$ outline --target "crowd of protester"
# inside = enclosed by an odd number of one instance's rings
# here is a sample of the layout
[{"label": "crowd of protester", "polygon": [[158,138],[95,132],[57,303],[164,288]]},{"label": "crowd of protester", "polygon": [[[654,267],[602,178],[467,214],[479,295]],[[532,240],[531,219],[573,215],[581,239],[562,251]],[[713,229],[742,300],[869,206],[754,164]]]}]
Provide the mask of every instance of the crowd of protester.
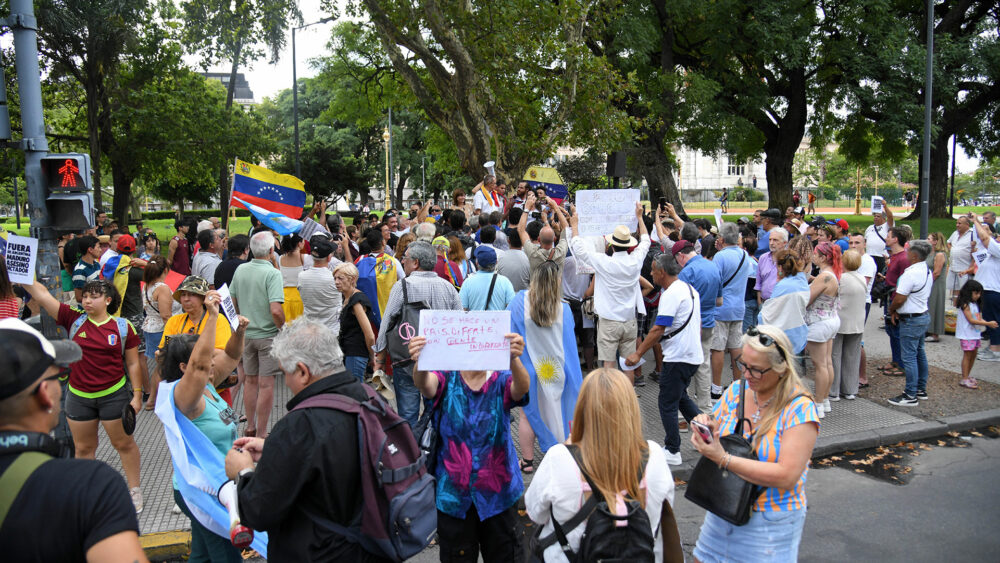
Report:
[{"label": "crowd of protester", "polygon": [[[136,412],[153,409],[200,436],[236,483],[242,522],[270,534],[269,555],[276,560],[381,559],[345,530],[363,513],[360,437],[352,417],[331,409],[295,409],[310,398],[334,393],[364,402],[367,383],[390,397],[401,420],[415,430],[429,412],[438,437],[434,460],[438,541],[442,561],[517,561],[526,557],[516,523],[518,498],[541,529],[543,559],[558,562],[582,547],[583,525],[558,533],[591,495],[618,511],[632,501],[646,513],[658,560],[675,560],[680,548],[672,513],[674,486],[669,467],[681,464],[681,436],[695,423],[709,427],[714,441],[692,431],[690,441],[702,456],[759,487],[749,524],[737,527],[708,512],[694,550],[698,561],[722,561],[735,552],[795,561],[805,519],[807,466],[822,420],[839,400],[853,400],[868,383],[863,331],[872,306],[881,304],[893,357],[880,372],[905,377],[901,392],[888,403],[906,407],[928,399],[925,342],[936,342],[944,332],[946,300],[957,308],[956,335],[963,351],[961,387],[978,388],[970,372],[976,359],[1000,362],[1000,248],[992,215],[960,217],[949,239],[939,232],[919,241],[885,209],[864,232],[852,231],[846,219],[807,218],[804,208],[766,209],[722,225],[682,218],[669,203],[648,211],[637,203],[634,229],[622,224],[602,237],[581,236],[577,209],[521,184],[509,191],[489,175],[471,196],[459,189],[445,206],[429,203],[357,217],[349,227],[322,203],[304,214],[302,231],[282,236],[256,221],[250,233],[229,236],[217,219],[174,221],[175,235],[163,246],[150,228],[130,233],[99,215],[97,227],[59,241],[63,299],[54,298],[42,284],[12,286],[0,257],[0,318],[33,316],[41,308],[69,335],[57,348],[21,321],[0,321],[0,330],[27,345],[0,387],[0,431],[15,428],[20,416],[32,416],[32,431],[64,437],[81,460],[95,458],[99,422],[121,459],[126,488],[109,485],[108,510],[120,510],[122,494],[130,495],[134,512],[101,529],[131,550],[136,515],[144,510],[134,429]],[[423,337],[412,337],[405,358],[389,352],[392,325],[412,302],[433,310],[511,311],[509,371],[420,371]],[[239,561],[239,549],[196,518],[185,475],[174,471],[174,509],[192,519],[192,560]],[[637,398],[650,381],[656,384],[664,444],[644,439]],[[745,409],[756,460],[728,455],[717,438],[737,431],[738,407]],[[283,381],[293,394],[286,417],[271,422],[276,386]],[[225,317],[223,294],[231,295],[238,317]],[[780,534],[765,534],[777,520],[785,523]],[[85,552],[105,545],[95,537]],[[526,490],[522,474],[536,473]],[[232,406],[242,396],[243,417]],[[811,372],[814,392],[803,380]]]}]

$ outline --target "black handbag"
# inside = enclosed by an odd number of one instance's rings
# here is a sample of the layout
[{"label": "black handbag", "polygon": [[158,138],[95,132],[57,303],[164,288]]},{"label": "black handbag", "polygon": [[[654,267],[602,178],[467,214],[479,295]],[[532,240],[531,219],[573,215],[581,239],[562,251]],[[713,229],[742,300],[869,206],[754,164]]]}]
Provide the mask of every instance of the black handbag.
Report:
[{"label": "black handbag", "polygon": [[[746,524],[750,518],[751,507],[765,489],[749,482],[729,471],[724,471],[711,460],[703,456],[696,465],[689,480],[685,494],[685,498],[730,523],[738,526]],[[745,382],[741,380],[738,413],[738,421],[733,433],[719,437],[720,443],[725,451],[735,457],[757,459],[751,443],[743,435]]]},{"label": "black handbag", "polygon": [[400,282],[402,287],[403,301],[400,311],[389,320],[386,335],[388,356],[392,359],[392,367],[407,367],[413,363],[409,353],[409,342],[411,338],[419,334],[420,311],[429,308],[425,302],[410,302],[407,293],[407,283],[405,279]]}]

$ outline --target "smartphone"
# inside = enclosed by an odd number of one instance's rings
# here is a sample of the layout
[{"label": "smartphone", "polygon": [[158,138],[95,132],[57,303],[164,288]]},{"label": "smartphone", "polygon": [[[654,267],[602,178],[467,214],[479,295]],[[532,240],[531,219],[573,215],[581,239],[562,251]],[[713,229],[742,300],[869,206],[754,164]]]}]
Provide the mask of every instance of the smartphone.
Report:
[{"label": "smartphone", "polygon": [[659,208],[661,211],[666,209],[666,205],[667,201],[666,201],[665,197],[660,197],[658,202]]},{"label": "smartphone", "polygon": [[691,420],[690,426],[695,429],[706,443],[712,443],[713,439],[711,429],[707,426],[699,422]]}]

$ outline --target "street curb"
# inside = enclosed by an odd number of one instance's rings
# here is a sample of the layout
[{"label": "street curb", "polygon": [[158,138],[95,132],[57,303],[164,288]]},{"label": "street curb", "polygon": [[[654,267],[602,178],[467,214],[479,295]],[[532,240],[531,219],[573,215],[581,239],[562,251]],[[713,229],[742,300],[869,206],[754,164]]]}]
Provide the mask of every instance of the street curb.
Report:
[{"label": "street curb", "polygon": [[[903,441],[919,440],[946,434],[953,431],[959,432],[985,426],[1000,424],[1000,408],[983,411],[949,416],[934,420],[923,421],[887,428],[878,428],[827,437],[819,436],[812,455],[814,459],[851,450],[874,448]],[[697,460],[693,460],[671,467],[672,477],[677,480],[688,481]]]},{"label": "street curb", "polygon": [[176,530],[172,531],[160,532],[140,535],[140,543],[149,561],[168,561],[186,559],[190,553],[191,533],[187,530]]}]

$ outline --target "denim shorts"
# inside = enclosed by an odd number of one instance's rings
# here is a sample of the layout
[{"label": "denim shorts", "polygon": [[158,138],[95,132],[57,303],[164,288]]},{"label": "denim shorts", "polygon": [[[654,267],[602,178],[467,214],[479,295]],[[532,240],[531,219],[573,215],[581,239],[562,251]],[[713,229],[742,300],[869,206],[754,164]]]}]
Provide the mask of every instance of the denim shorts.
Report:
[{"label": "denim shorts", "polygon": [[746,561],[795,562],[798,558],[798,551],[806,516],[806,508],[796,510],[757,512],[751,512],[751,517],[748,523],[742,526],[735,526],[710,513],[706,514],[693,554],[701,563],[716,563]]},{"label": "denim shorts", "polygon": [[151,358],[155,357],[155,352],[159,349],[159,344],[162,338],[163,332],[162,330],[154,333],[150,332],[144,332],[145,348],[145,355],[147,358]]}]

